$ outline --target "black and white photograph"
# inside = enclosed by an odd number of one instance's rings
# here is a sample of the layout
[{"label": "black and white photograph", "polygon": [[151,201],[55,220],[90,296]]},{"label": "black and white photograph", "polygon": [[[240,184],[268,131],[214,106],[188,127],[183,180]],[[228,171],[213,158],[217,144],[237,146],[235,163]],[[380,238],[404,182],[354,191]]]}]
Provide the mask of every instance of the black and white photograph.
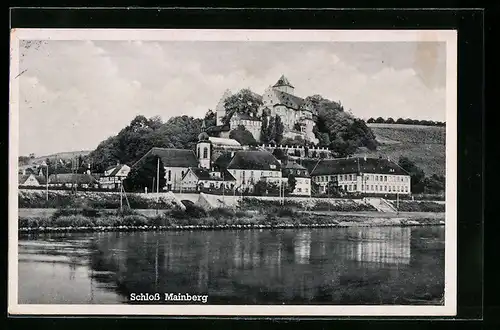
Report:
[{"label": "black and white photograph", "polygon": [[9,313],[17,314],[258,315],[440,316],[456,314],[456,199],[457,33],[451,30],[169,30],[17,29],[11,31],[9,191]]}]

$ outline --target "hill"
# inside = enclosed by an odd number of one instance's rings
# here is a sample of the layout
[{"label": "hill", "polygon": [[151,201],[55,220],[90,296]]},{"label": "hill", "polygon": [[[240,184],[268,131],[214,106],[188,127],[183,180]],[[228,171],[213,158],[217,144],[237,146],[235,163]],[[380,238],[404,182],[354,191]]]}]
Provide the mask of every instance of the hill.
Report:
[{"label": "hill", "polygon": [[400,156],[406,156],[424,170],[426,177],[434,174],[441,175],[445,175],[445,144],[446,140],[445,135],[446,127],[412,125],[390,124],[367,124],[374,134],[379,145],[376,151],[371,151],[365,148],[360,149],[354,156],[362,156],[377,157],[380,155],[384,157],[388,157],[397,161]]},{"label": "hill", "polygon": [[57,160],[62,159],[63,161],[67,161],[73,159],[74,159],[79,156],[85,157],[92,151],[85,150],[81,150],[83,151],[78,151],[62,152],[55,154],[48,155],[44,156],[36,157],[30,160],[31,165],[32,164],[39,164],[46,160],[48,158],[51,160]]}]

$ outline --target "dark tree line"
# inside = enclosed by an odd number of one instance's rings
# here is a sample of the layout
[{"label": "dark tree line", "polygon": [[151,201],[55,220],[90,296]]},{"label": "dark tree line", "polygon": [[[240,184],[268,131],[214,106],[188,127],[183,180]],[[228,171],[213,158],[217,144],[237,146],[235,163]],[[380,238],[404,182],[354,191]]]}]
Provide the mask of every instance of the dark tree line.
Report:
[{"label": "dark tree line", "polygon": [[421,120],[405,118],[399,118],[396,120],[390,117],[386,119],[382,118],[383,117],[380,117],[376,118],[369,118],[366,123],[375,123],[396,124],[411,125],[432,126],[445,126],[446,124],[445,122],[426,120]]}]

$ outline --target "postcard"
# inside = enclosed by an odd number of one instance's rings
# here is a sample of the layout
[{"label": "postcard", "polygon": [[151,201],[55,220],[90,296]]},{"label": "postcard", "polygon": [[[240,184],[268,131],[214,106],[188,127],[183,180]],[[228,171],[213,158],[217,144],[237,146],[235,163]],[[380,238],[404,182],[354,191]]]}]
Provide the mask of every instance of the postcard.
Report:
[{"label": "postcard", "polygon": [[12,29],[11,38],[9,189],[9,314],[78,315],[237,316],[455,316],[457,300],[457,216],[456,212],[457,136],[457,33],[453,30],[284,30]]}]

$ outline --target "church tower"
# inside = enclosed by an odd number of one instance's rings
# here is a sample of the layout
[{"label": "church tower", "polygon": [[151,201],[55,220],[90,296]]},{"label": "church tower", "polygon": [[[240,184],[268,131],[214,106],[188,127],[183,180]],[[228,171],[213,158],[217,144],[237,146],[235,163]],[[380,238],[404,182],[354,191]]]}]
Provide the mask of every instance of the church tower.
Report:
[{"label": "church tower", "polygon": [[212,149],[211,151],[212,146],[208,135],[205,131],[206,127],[205,125],[205,121],[203,121],[202,128],[202,132],[198,135],[197,152],[196,151],[199,167],[207,169],[210,169],[211,165],[211,155]]},{"label": "church tower", "polygon": [[290,84],[290,83],[287,78],[283,75],[282,75],[275,85],[274,84],[273,89],[290,94],[294,95],[294,86]]}]

